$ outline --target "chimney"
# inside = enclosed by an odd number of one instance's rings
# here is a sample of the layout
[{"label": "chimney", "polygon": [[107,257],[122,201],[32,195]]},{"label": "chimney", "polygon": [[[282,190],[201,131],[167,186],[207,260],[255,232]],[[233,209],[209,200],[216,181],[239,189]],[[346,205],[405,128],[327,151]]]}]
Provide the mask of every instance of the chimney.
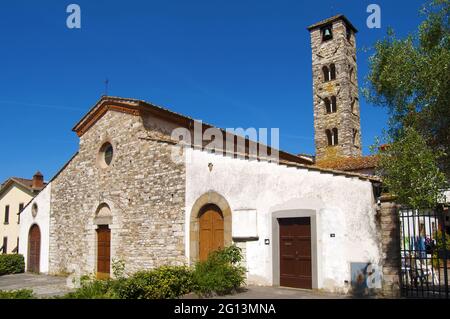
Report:
[{"label": "chimney", "polygon": [[39,190],[43,188],[44,186],[44,178],[42,174],[38,170],[33,177],[32,182],[32,189],[35,190]]}]

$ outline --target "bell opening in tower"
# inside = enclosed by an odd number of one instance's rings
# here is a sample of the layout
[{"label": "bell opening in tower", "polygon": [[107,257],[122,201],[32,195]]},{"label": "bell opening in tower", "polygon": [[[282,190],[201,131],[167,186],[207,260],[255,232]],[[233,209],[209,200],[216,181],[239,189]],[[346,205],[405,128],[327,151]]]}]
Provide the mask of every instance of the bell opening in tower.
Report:
[{"label": "bell opening in tower", "polygon": [[333,39],[333,36],[332,25],[328,25],[322,28],[322,39],[323,41],[327,41]]}]

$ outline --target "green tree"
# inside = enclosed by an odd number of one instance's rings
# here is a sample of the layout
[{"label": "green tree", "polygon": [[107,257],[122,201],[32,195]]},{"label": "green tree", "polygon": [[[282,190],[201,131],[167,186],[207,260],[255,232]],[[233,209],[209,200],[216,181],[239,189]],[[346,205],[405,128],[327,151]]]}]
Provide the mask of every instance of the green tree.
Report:
[{"label": "green tree", "polygon": [[431,148],[436,151],[444,151],[439,163],[444,172],[450,177],[450,48],[450,22],[449,18],[450,6],[450,0],[432,0],[427,3],[422,10],[425,20],[418,28],[418,30],[404,39],[398,39],[393,31],[389,30],[387,37],[377,42],[375,46],[375,52],[370,59],[370,70],[364,91],[366,98],[373,104],[385,107],[389,110],[390,116],[389,134],[394,141],[399,139],[404,127],[412,127],[424,137]]},{"label": "green tree", "polygon": [[397,196],[397,202],[406,206],[414,208],[434,207],[441,199],[442,194],[442,190],[446,185],[446,178],[443,172],[439,168],[437,163],[441,154],[434,151],[428,146],[426,140],[413,128],[406,128],[400,132],[395,141],[391,140],[386,148],[380,152],[379,161],[379,173],[383,178],[384,185],[387,187],[390,193]]}]

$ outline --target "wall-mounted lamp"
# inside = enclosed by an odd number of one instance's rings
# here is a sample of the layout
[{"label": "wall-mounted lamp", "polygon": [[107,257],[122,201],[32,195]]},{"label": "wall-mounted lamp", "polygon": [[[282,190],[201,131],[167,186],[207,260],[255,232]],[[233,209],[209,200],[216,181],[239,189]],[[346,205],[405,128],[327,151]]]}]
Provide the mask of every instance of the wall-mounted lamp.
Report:
[{"label": "wall-mounted lamp", "polygon": [[208,166],[210,172],[211,172],[213,168],[213,164],[211,163],[209,163]]}]

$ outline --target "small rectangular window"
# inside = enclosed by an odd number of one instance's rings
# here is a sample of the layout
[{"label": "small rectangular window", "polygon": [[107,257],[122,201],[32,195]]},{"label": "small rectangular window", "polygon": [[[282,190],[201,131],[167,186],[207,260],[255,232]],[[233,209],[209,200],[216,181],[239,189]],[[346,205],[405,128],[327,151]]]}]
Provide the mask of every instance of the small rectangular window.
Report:
[{"label": "small rectangular window", "polygon": [[349,42],[351,40],[352,32],[349,26],[347,24],[346,29],[346,37]]},{"label": "small rectangular window", "polygon": [[20,224],[20,220],[21,212],[22,212],[24,207],[24,203],[20,203],[19,206],[18,219],[17,223]]},{"label": "small rectangular window", "polygon": [[9,210],[10,206],[8,205],[6,206],[5,207],[4,223],[5,224],[9,224]]},{"label": "small rectangular window", "polygon": [[3,241],[2,252],[3,254],[7,254],[7,237],[3,237]]},{"label": "small rectangular window", "polygon": [[354,146],[358,146],[357,144],[358,130],[354,129],[352,129],[352,136],[353,144]]}]

